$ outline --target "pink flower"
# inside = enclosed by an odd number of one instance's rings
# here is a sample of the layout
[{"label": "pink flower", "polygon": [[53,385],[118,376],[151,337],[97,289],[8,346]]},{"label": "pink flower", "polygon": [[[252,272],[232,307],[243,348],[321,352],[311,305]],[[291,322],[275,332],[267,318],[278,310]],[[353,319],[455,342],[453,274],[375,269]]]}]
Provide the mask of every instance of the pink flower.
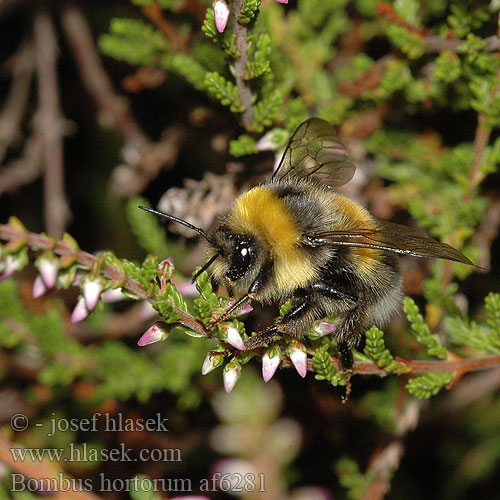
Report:
[{"label": "pink flower", "polygon": [[215,369],[223,364],[223,356],[219,355],[214,355],[209,353],[206,357],[203,364],[202,369],[202,375],[205,375],[209,373]]},{"label": "pink flower", "polygon": [[168,336],[167,324],[161,321],[157,321],[142,335],[137,344],[142,347],[143,346],[165,340]]},{"label": "pink flower", "polygon": [[92,311],[96,306],[98,302],[103,288],[102,281],[98,278],[93,279],[88,277],[84,279],[83,290],[83,294],[86,306],[88,311]]},{"label": "pink flower", "polygon": [[230,10],[228,3],[224,0],[216,0],[214,6],[214,14],[216,27],[219,32],[220,33],[224,32],[228,21]]},{"label": "pink flower", "polygon": [[296,341],[292,341],[288,350],[288,354],[293,364],[300,376],[304,378],[307,373],[307,355],[306,350],[304,345]]},{"label": "pink flower", "polygon": [[230,393],[233,389],[241,375],[241,364],[234,358],[224,367],[223,374],[224,388],[227,393]]},{"label": "pink flower", "polygon": [[314,329],[316,332],[322,336],[326,336],[331,334],[332,333],[336,330],[336,325],[332,323],[324,321],[321,321],[316,324],[315,323]]},{"label": "pink flower", "polygon": [[288,0],[274,0],[277,1],[279,3],[283,4],[287,4],[288,2]]},{"label": "pink flower", "polygon": [[125,296],[119,288],[114,288],[116,289],[110,289],[105,292],[101,295],[103,302],[108,303],[112,303],[117,302],[126,298]]},{"label": "pink flower", "polygon": [[225,341],[234,347],[240,350],[245,350],[245,346],[242,338],[235,326],[232,323],[224,322],[219,325],[221,329],[222,333],[221,340]]},{"label": "pink flower", "polygon": [[21,268],[21,260],[14,255],[8,254],[6,257],[4,262],[0,264],[3,264],[1,269],[0,276],[0,282],[8,278],[15,272]]},{"label": "pink flower", "polygon": [[262,359],[262,374],[263,378],[266,383],[273,377],[281,361],[282,355],[281,351],[279,346],[273,346],[267,350]]},{"label": "pink flower", "polygon": [[45,294],[47,290],[47,289],[40,275],[35,278],[35,280],[33,286],[32,293],[32,297],[34,298],[38,298]]},{"label": "pink flower", "polygon": [[43,256],[38,260],[38,268],[40,272],[41,277],[48,290],[54,287],[56,282],[59,267],[59,263],[56,259]]},{"label": "pink flower", "polygon": [[82,297],[80,297],[72,313],[71,318],[71,322],[73,323],[77,323],[85,319],[90,313],[90,312],[87,308],[85,303],[85,299]]}]

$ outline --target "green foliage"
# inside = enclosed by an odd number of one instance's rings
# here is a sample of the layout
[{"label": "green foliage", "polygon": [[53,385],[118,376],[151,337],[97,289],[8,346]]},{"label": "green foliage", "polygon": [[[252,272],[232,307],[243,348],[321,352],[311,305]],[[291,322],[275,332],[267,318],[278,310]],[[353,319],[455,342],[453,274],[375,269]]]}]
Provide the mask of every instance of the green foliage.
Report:
[{"label": "green foliage", "polygon": [[354,500],[361,498],[369,485],[376,476],[369,474],[363,474],[359,469],[357,462],[350,458],[346,457],[343,457],[335,463],[335,470],[341,485],[348,490],[347,495],[348,498]]},{"label": "green foliage", "polygon": [[283,96],[280,90],[274,90],[274,91],[257,103],[254,107],[254,120],[251,126],[252,131],[261,132],[272,124],[283,102]]},{"label": "green foliage", "polygon": [[451,382],[453,378],[453,374],[449,373],[426,373],[426,374],[410,379],[406,386],[409,393],[420,399],[427,399],[434,395],[438,394],[444,386]]},{"label": "green foliage", "polygon": [[60,307],[54,307],[44,314],[37,314],[29,311],[19,298],[14,280],[8,280],[0,284],[0,346],[7,349],[27,353],[32,357],[43,362],[43,368],[38,375],[38,379],[42,384],[50,386],[67,386],[80,377],[97,383],[91,397],[94,404],[113,398],[126,400],[134,397],[145,403],[153,393],[167,390],[179,396],[179,406],[194,407],[200,402],[200,395],[196,387],[191,384],[191,377],[198,372],[206,348],[194,339],[183,336],[169,342],[169,349],[152,352],[146,350],[138,352],[136,348],[129,348],[120,340],[106,340],[101,343],[87,347],[67,334],[61,316]]},{"label": "green foliage", "polygon": [[211,319],[214,310],[222,306],[217,295],[213,292],[211,282],[207,272],[202,272],[196,281],[196,288],[200,294],[200,298],[195,299],[193,303],[195,316],[205,324],[208,324]]},{"label": "green foliage", "polygon": [[159,258],[152,255],[148,255],[143,262],[141,266],[134,262],[124,259],[120,262],[126,275],[136,280],[147,289],[150,288],[151,283],[156,275],[156,270],[159,262]]},{"label": "green foliage", "polygon": [[182,294],[179,293],[174,285],[170,282],[166,284],[164,291],[158,296],[153,304],[154,309],[158,312],[167,323],[172,323],[177,322],[180,318],[177,308],[187,312],[187,304]]},{"label": "green foliage", "polygon": [[496,293],[490,292],[485,299],[485,307],[487,314],[487,324],[490,329],[492,335],[494,335],[498,338],[500,338],[500,294]]},{"label": "green foliage", "polygon": [[425,53],[425,43],[422,37],[416,34],[410,32],[406,29],[396,24],[391,24],[387,30],[387,35],[390,41],[411,59],[418,59]]},{"label": "green foliage", "polygon": [[450,14],[447,19],[449,26],[460,39],[470,33],[470,31],[480,28],[484,23],[490,19],[490,15],[487,4],[480,6],[476,5],[474,9],[471,9],[468,2],[455,2],[450,7]]},{"label": "green foliage", "polygon": [[162,60],[162,68],[176,73],[185,78],[191,85],[198,90],[205,90],[206,86],[205,79],[205,70],[201,64],[192,57],[183,53],[175,53],[173,54],[166,54]]},{"label": "green foliage", "polygon": [[490,293],[485,299],[485,307],[487,315],[487,319],[486,323],[479,323],[466,317],[459,317],[449,316],[445,318],[444,322],[447,333],[451,341],[455,344],[477,350],[483,350],[497,355],[500,354],[500,294]]},{"label": "green foliage", "polygon": [[366,341],[364,352],[370,359],[377,363],[378,367],[385,368],[388,373],[397,369],[397,362],[389,351],[389,350],[385,348],[385,343],[383,337],[383,332],[375,326],[373,326],[365,333]]},{"label": "green foliage", "polygon": [[450,51],[443,51],[436,59],[433,74],[436,81],[446,83],[451,83],[457,80],[461,75],[461,69],[460,60],[456,54]]},{"label": "green foliage", "polygon": [[328,351],[329,347],[328,343],[325,343],[317,348],[312,358],[314,368],[316,373],[314,377],[318,380],[325,380],[335,386],[346,384],[345,378],[342,372],[339,372],[332,360]]},{"label": "green foliage", "polygon": [[243,134],[235,140],[230,141],[229,151],[232,156],[238,157],[250,154],[257,153],[256,142],[254,138],[247,134]]},{"label": "green foliage", "polygon": [[137,19],[115,18],[111,20],[110,29],[110,33],[101,36],[99,40],[99,48],[105,54],[116,59],[126,62],[132,65],[137,65],[154,66],[158,61],[158,56],[169,48],[169,44],[163,35],[149,24]]},{"label": "green foliage", "polygon": [[235,84],[227,80],[221,75],[216,72],[205,73],[204,86],[209,94],[219,100],[222,105],[229,106],[231,111],[234,112],[242,111],[243,108],[239,98],[238,90]]},{"label": "green foliage", "polygon": [[247,24],[251,22],[256,16],[260,7],[261,0],[245,0],[242,8],[240,13],[238,17],[238,21],[242,24]]},{"label": "green foliage", "polygon": [[412,332],[415,336],[418,342],[426,346],[428,354],[445,360],[447,356],[447,349],[442,344],[439,338],[436,334],[432,334],[429,327],[425,322],[423,317],[420,313],[413,299],[409,297],[405,297],[403,304],[404,311],[411,326]]},{"label": "green foliage", "polygon": [[147,252],[157,256],[162,259],[168,256],[173,256],[175,260],[179,260],[181,253],[178,249],[177,245],[169,244],[166,239],[165,231],[164,227],[160,224],[159,219],[138,208],[139,205],[150,206],[146,199],[137,196],[129,199],[126,205],[126,213],[127,221],[139,245]]}]

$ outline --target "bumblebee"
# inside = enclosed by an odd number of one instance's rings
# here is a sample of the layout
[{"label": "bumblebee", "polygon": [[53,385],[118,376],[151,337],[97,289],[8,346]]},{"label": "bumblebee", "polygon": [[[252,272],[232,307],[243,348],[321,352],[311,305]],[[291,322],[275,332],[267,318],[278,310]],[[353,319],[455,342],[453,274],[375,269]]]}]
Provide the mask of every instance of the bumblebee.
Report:
[{"label": "bumblebee", "polygon": [[223,321],[246,302],[255,301],[265,304],[291,302],[291,310],[267,328],[246,340],[245,349],[254,349],[270,342],[275,335],[299,337],[305,334],[313,322],[328,316],[340,315],[341,321],[335,333],[340,364],[345,372],[352,370],[354,364],[352,350],[367,327],[385,325],[398,308],[403,294],[402,279],[399,269],[398,255],[446,259],[474,266],[466,256],[449,245],[436,241],[418,230],[405,226],[377,220],[363,206],[331,190],[350,181],[355,171],[355,166],[347,160],[348,152],[336,136],[334,129],[327,121],[312,117],[300,125],[292,136],[279,165],[268,182],[253,188],[236,199],[211,236],[195,226],[167,214],[151,211],[187,226],[201,234],[209,243],[206,253],[207,262],[198,273],[212,267],[214,281],[225,286],[231,296],[238,291],[245,292],[216,322]]}]

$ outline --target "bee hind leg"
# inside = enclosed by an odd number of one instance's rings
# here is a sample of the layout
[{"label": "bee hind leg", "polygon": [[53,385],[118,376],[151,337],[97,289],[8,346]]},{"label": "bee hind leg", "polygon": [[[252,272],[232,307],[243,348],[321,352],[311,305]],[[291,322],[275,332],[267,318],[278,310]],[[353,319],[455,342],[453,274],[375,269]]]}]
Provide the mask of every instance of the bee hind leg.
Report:
[{"label": "bee hind leg", "polygon": [[358,304],[346,313],[344,318],[340,324],[336,334],[337,348],[338,356],[341,367],[344,372],[351,371],[354,365],[354,360],[352,352],[352,348],[357,342],[364,328],[364,309],[361,304]]}]

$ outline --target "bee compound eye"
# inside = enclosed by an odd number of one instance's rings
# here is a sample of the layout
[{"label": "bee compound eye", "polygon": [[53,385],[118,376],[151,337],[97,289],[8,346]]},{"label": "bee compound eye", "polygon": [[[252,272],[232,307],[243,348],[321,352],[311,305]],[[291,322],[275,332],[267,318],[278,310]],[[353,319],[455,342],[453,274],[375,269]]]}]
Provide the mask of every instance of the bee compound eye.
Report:
[{"label": "bee compound eye", "polygon": [[241,278],[248,270],[252,264],[254,252],[253,246],[250,242],[242,241],[237,244],[234,249],[232,256],[230,269],[227,276],[229,279],[234,280]]}]

